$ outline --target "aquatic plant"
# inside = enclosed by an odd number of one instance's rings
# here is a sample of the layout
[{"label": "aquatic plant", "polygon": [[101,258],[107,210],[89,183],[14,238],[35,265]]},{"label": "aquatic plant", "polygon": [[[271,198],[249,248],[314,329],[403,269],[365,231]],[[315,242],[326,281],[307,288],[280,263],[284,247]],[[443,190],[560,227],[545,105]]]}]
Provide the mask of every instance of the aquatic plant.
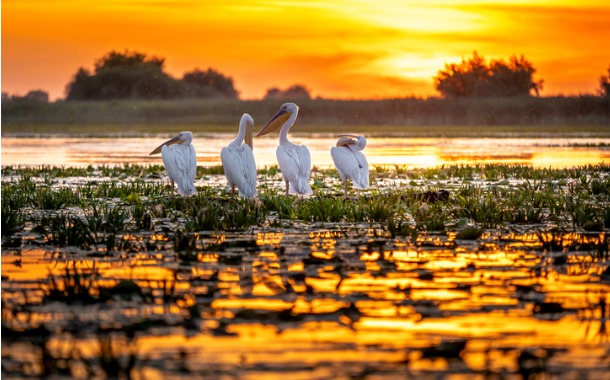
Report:
[{"label": "aquatic plant", "polygon": [[265,219],[266,214],[263,208],[256,200],[250,199],[235,199],[221,202],[208,199],[204,204],[197,202],[192,203],[186,213],[188,219],[185,225],[188,231],[202,231],[243,230],[253,225],[257,225],[262,224]]},{"label": "aquatic plant", "polygon": [[290,215],[292,219],[296,219],[307,222],[339,222],[345,220],[347,212],[346,211],[352,203],[339,198],[321,197],[314,197],[306,199],[297,200],[292,203],[293,207]]},{"label": "aquatic plant", "polygon": [[73,246],[85,249],[89,249],[95,242],[94,238],[91,234],[87,225],[81,217],[61,213],[48,216],[43,216],[39,226],[43,231],[48,232],[47,239],[48,244],[59,246]]},{"label": "aquatic plant", "polygon": [[28,193],[18,185],[5,183],[2,183],[1,200],[1,232],[3,237],[10,236],[19,231],[23,228],[25,221],[24,214],[20,211],[24,206],[30,202],[30,197]]},{"label": "aquatic plant", "polygon": [[84,304],[89,304],[98,302],[99,296],[98,283],[99,274],[95,269],[89,270],[78,269],[75,261],[65,266],[64,272],[57,275],[50,275],[47,280],[41,283],[40,287],[43,293],[43,302],[63,302],[69,304],[79,303]]},{"label": "aquatic plant", "polygon": [[419,231],[445,231],[445,226],[448,222],[450,217],[449,210],[447,206],[440,202],[430,204],[423,202],[425,203],[413,203],[410,208],[410,212],[415,222],[415,228]]},{"label": "aquatic plant", "polygon": [[3,199],[1,207],[1,229],[2,237],[6,237],[11,236],[17,232],[23,229],[25,219],[23,215],[19,209],[16,209],[9,204],[11,203],[5,203]]},{"label": "aquatic plant", "polygon": [[456,193],[454,203],[453,214],[455,218],[468,218],[486,228],[495,228],[503,222],[507,220],[507,210],[503,208],[501,198],[492,191],[487,191],[483,188],[472,185],[468,185],[459,189]]},{"label": "aquatic plant", "polygon": [[151,230],[153,226],[152,219],[152,211],[141,203],[136,203],[130,208],[131,214],[131,219],[135,226],[135,231],[144,230]]},{"label": "aquatic plant", "polygon": [[38,187],[34,195],[33,203],[33,207],[44,210],[58,210],[66,207],[67,206],[74,206],[80,204],[80,198],[78,192],[66,187],[55,190],[45,187]]}]

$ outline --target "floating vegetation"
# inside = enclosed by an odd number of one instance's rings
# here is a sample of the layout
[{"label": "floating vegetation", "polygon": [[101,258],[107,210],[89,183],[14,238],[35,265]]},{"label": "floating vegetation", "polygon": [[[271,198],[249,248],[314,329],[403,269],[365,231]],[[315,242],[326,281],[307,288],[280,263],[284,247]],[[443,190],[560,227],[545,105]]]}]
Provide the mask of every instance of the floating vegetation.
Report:
[{"label": "floating vegetation", "polygon": [[331,170],[315,170],[316,195],[309,198],[285,197],[277,166],[259,171],[259,199],[230,198],[218,168],[198,174],[197,195],[187,198],[170,194],[162,168],[130,165],[114,168],[2,168],[2,374],[10,377],[135,378],[270,377],[335,378],[460,377],[532,378],[537,375],[600,378],[607,374],[610,324],[610,165],[561,169],[534,169],[520,165],[455,166],[416,170],[398,166],[375,166],[371,189],[344,200],[340,180]]}]

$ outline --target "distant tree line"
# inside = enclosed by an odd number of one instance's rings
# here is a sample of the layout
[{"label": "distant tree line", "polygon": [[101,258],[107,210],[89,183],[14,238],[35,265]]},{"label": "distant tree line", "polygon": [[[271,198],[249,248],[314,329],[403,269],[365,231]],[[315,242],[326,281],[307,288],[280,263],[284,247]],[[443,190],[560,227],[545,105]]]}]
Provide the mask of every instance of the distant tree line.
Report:
[{"label": "distant tree line", "polygon": [[48,103],[49,99],[49,94],[42,90],[30,90],[25,96],[11,95],[6,92],[2,92],[2,102],[9,101],[20,101],[29,102]]},{"label": "distant tree line", "polygon": [[[239,99],[239,95],[234,86],[233,79],[211,68],[206,70],[196,69],[186,73],[179,80],[164,72],[164,58],[151,57],[139,52],[120,52],[112,51],[96,61],[93,72],[80,67],[66,88],[66,100],[162,99],[199,98],[216,98]],[[538,95],[543,85],[543,80],[536,80],[534,76],[536,70],[533,64],[523,56],[512,55],[508,60],[493,60],[489,62],[475,51],[471,58],[464,59],[459,63],[449,63],[433,77],[434,87],[443,98],[496,97],[513,97]],[[263,99],[304,100],[312,99],[309,90],[303,85],[295,84],[283,90],[276,87],[269,88]],[[2,101],[48,102],[48,93],[41,90],[33,90],[24,96],[11,96],[7,93],[2,93]],[[601,76],[598,94],[603,97],[610,98],[610,65],[606,75]]]},{"label": "distant tree line", "polygon": [[443,97],[452,98],[469,97],[504,96],[528,96],[535,92],[537,96],[542,88],[543,80],[535,81],[533,76],[536,71],[532,63],[523,57],[511,56],[508,62],[501,60],[491,60],[488,64],[484,58],[475,51],[472,58],[462,59],[461,63],[445,64],[445,68],[439,71],[434,80],[435,89],[439,91]]},{"label": "distant tree line", "polygon": [[282,99],[287,100],[292,99],[296,100],[303,99],[312,99],[308,89],[301,85],[296,84],[284,90],[275,87],[268,89],[263,99]]},{"label": "distant tree line", "polygon": [[87,69],[80,68],[66,88],[66,100],[73,100],[146,99],[199,98],[210,98],[219,97],[237,99],[238,94],[234,87],[232,78],[223,75],[217,71],[210,68],[204,71],[198,69],[184,74],[182,79],[175,79],[164,71],[164,59],[155,57],[147,57],[144,53],[134,52],[128,52],[122,53],[114,51],[101,58],[95,63],[94,72],[90,73]]}]

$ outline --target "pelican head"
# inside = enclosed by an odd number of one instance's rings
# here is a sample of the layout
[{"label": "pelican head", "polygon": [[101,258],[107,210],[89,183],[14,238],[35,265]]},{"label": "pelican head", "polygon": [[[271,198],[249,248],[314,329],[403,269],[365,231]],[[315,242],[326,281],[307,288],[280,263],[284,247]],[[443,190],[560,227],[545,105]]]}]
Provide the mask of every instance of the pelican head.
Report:
[{"label": "pelican head", "polygon": [[284,124],[293,114],[298,112],[299,107],[293,103],[284,103],[280,108],[280,109],[271,119],[261,130],[256,137],[263,136],[272,132],[276,130]]},{"label": "pelican head", "polygon": [[254,125],[254,120],[249,114],[245,113],[242,116],[240,123],[240,129],[245,127],[245,134],[244,141],[253,151],[253,132],[252,132]]},{"label": "pelican head", "polygon": [[339,135],[339,138],[336,144],[336,147],[345,146],[353,150],[359,150],[359,151],[364,149],[366,145],[366,139],[360,135],[345,134],[343,135]]},{"label": "pelican head", "polygon": [[181,132],[175,137],[165,142],[158,147],[149,154],[151,155],[161,153],[162,149],[163,146],[167,146],[175,144],[183,144],[187,145],[191,143],[193,138],[192,132],[188,131],[184,131],[182,132]]}]

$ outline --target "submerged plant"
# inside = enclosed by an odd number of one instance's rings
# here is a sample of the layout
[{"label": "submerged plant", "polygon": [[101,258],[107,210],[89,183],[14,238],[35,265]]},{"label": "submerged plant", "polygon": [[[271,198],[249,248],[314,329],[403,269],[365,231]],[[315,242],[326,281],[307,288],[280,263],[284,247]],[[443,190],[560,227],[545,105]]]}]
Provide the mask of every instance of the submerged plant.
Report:
[{"label": "submerged plant", "polygon": [[42,282],[40,286],[43,293],[43,301],[48,302],[56,301],[71,304],[75,303],[88,304],[98,302],[99,296],[99,291],[97,282],[99,275],[95,269],[91,270],[85,270],[78,268],[75,261],[71,261],[71,265],[66,265],[63,273],[56,275],[50,275],[46,281]]}]

